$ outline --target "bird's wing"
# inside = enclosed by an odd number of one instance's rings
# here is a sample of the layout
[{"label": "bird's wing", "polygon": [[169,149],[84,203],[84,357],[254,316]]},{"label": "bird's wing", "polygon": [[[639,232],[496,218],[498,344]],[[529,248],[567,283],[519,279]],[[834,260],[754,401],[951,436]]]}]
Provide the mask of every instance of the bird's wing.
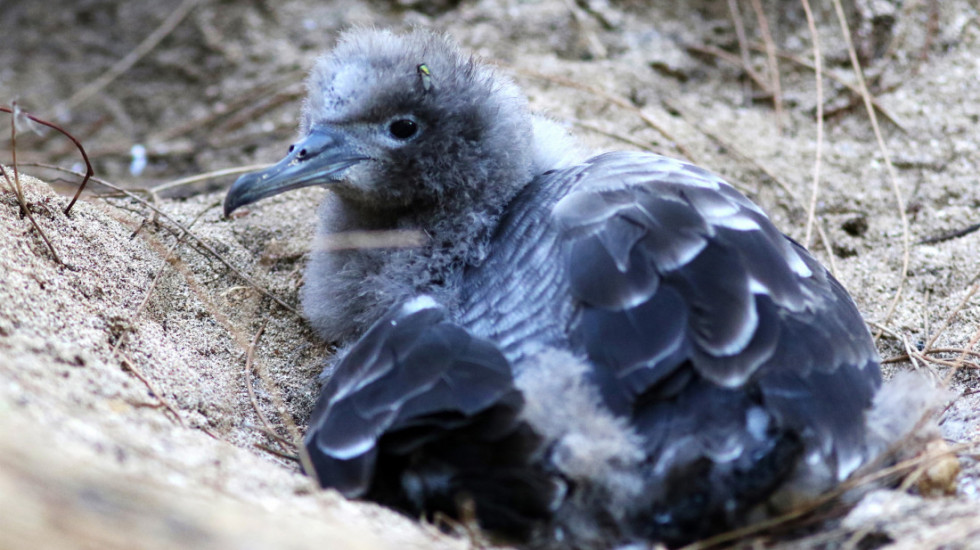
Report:
[{"label": "bird's wing", "polygon": [[[880,383],[877,355],[859,313],[844,289],[800,246],[780,233],[757,206],[713,174],[689,164],[650,154],[612,153],[593,158],[553,211],[561,233],[571,293],[583,308],[571,335],[595,364],[607,403],[618,412],[643,418],[651,446],[663,445],[690,427],[684,423],[716,412],[718,393],[750,399],[728,414],[740,415],[757,406],[768,415],[765,420],[794,433],[834,464],[836,474],[847,475],[858,465],[864,434],[862,415]],[[686,401],[687,413],[679,406],[653,414],[664,403]],[[693,384],[706,388],[701,399],[697,390],[678,395]],[[745,432],[749,421],[735,419]],[[662,454],[669,450],[661,447],[651,454]]]},{"label": "bird's wing", "polygon": [[550,481],[530,465],[539,440],[518,416],[524,401],[515,387],[510,365],[494,344],[471,335],[448,319],[447,311],[425,295],[396,307],[374,324],[342,360],[322,390],[304,441],[320,483],[352,497],[365,497],[414,513],[440,511],[455,517],[460,493],[482,503],[477,513],[483,524],[510,532],[518,532],[546,513],[552,491]]}]

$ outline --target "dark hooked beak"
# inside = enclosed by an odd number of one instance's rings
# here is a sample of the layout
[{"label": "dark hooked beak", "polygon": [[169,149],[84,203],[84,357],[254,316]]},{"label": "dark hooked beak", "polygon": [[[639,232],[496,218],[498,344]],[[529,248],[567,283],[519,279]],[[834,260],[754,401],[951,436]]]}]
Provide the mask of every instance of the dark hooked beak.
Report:
[{"label": "dark hooked beak", "polygon": [[244,175],[239,178],[228,191],[224,203],[224,213],[226,217],[237,208],[286,191],[299,188],[338,181],[343,171],[355,164],[368,158],[354,152],[339,133],[317,128],[305,138],[291,147],[288,155],[277,164],[265,170]]}]

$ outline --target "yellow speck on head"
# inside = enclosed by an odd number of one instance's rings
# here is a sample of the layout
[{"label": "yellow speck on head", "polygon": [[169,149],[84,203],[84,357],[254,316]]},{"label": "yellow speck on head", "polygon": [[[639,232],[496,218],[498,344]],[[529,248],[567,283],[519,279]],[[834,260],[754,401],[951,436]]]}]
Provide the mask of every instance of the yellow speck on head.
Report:
[{"label": "yellow speck on head", "polygon": [[431,72],[429,68],[426,63],[422,63],[417,66],[417,71],[424,90],[426,93],[432,89]]}]

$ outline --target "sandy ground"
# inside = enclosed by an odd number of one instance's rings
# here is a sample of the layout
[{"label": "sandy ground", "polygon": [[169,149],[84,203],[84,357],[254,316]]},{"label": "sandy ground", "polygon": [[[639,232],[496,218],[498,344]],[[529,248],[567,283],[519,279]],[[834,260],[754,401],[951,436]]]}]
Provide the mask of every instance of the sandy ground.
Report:
[{"label": "sandy ground", "polygon": [[[306,190],[264,201],[231,220],[222,219],[218,205],[230,176],[168,190],[155,200],[158,214],[134,198],[89,196],[66,218],[65,175],[31,166],[38,161],[72,167],[76,154],[55,133],[17,138],[18,163],[29,207],[63,263],[56,262],[4,184],[0,192],[0,548],[158,548],[181,547],[246,548],[441,548],[473,544],[368,504],[348,502],[333,493],[314,491],[295,463],[259,447],[288,451],[267,435],[252,400],[281,437],[302,429],[316,395],[315,375],[330,347],[316,340],[295,311],[314,209],[323,190]],[[746,83],[743,70],[704,50],[739,56],[736,29],[725,2],[676,3],[473,0],[222,2],[216,0],[143,2],[6,0],[0,12],[0,104],[13,99],[36,114],[56,120],[84,141],[100,178],[138,190],[202,172],[278,160],[293,136],[305,71],[345,26],[431,26],[444,30],[521,82],[536,109],[551,114],[596,149],[645,148],[693,160],[723,175],[765,208],[784,231],[804,242],[817,146],[816,90],[807,22],[798,1],[763,2],[778,52],[782,107],[778,116],[769,93]],[[975,445],[980,438],[980,398],[976,355],[933,350],[977,348],[980,311],[974,292],[980,265],[980,231],[928,244],[915,243],[973,226],[980,196],[980,23],[977,1],[856,1],[846,4],[855,40],[878,103],[885,157],[859,98],[848,89],[856,83],[831,3],[814,2],[824,64],[824,129],[816,217],[826,241],[813,230],[810,245],[853,294],[869,322],[885,329],[879,343],[889,373],[916,367],[962,393],[942,416],[943,435],[957,451],[962,471],[948,496],[926,497],[913,491],[881,490],[867,494],[848,515],[784,537],[741,540],[740,544],[792,547],[980,548],[980,478]],[[173,29],[115,77],[86,96],[78,94],[169,22]],[[762,42],[751,1],[739,2],[749,42]],[[137,176],[130,171],[132,145],[146,146],[150,164]],[[753,49],[750,67],[767,79],[766,56]],[[0,160],[11,174],[10,141],[0,144]],[[925,349],[931,361],[908,362],[905,352]],[[278,305],[235,272],[241,273],[289,307]],[[259,334],[250,370],[245,358]]]}]

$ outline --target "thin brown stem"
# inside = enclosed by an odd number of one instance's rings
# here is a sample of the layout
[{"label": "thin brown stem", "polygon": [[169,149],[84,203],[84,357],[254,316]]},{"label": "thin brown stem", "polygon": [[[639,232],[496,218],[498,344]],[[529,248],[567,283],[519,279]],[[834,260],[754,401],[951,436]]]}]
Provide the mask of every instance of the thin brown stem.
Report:
[{"label": "thin brown stem", "polygon": [[16,153],[17,148],[16,143],[16,117],[19,111],[15,104],[11,112],[14,115],[11,120],[11,144],[14,178],[12,182],[4,169],[0,168],[0,173],[13,191],[20,207],[21,213],[27,217],[49,250],[56,263],[64,265],[52,244],[43,230],[37,222],[32,213],[28,207],[19,178],[19,176]]},{"label": "thin brown stem", "polygon": [[[79,141],[70,133],[60,126],[25,112],[20,113],[32,121],[53,129],[60,133],[73,142],[73,143],[80,153],[86,166],[86,172],[82,175],[83,179],[72,199],[64,210],[65,215],[68,216],[73,206],[86,186],[90,178],[94,175],[94,171],[88,156],[84,148]],[[14,110],[8,107],[0,106],[0,112],[6,112],[14,115]]]}]

